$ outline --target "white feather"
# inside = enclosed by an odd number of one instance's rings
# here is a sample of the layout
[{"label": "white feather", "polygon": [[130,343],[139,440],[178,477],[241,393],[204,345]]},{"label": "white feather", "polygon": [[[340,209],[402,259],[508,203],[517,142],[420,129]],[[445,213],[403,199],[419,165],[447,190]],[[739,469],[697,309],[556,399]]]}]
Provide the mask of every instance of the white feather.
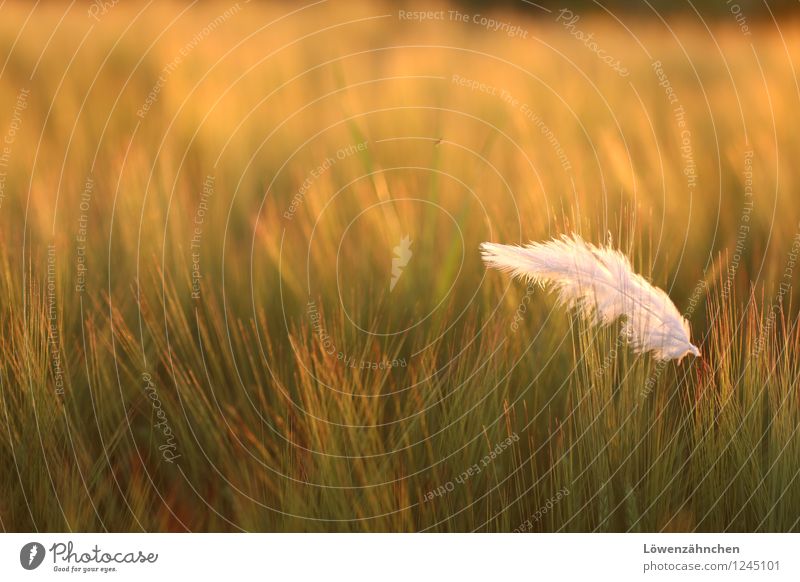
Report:
[{"label": "white feather", "polygon": [[681,314],[665,292],[649,283],[646,279],[634,272],[628,259],[619,251],[610,247],[598,247],[586,242],[576,234],[549,241],[522,246],[487,243],[481,244],[482,256],[487,265],[554,290],[561,304],[576,311],[596,324],[610,324],[620,318],[625,318],[622,333],[635,352],[652,352],[655,358],[661,360],[683,359],[686,355],[700,356],[700,350],[690,342],[690,324]]}]

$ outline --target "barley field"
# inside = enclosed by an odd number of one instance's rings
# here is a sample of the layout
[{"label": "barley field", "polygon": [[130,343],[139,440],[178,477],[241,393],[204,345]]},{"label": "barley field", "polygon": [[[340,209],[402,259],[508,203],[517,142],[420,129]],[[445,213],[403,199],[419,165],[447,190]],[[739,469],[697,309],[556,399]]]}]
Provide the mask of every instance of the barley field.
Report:
[{"label": "barley field", "polygon": [[[581,3],[399,4],[376,2],[98,2],[0,3],[0,526],[3,531],[621,532],[636,531],[800,532],[800,374],[797,277],[800,272],[800,135],[798,131],[800,23],[789,13],[724,6],[706,14],[703,4],[680,11],[606,9]],[[557,305],[550,293],[485,268],[478,249],[481,242],[526,243],[572,233],[622,249],[637,270],[666,291],[690,323],[701,357],[665,362],[633,352],[620,338],[620,323],[595,328]]]}]

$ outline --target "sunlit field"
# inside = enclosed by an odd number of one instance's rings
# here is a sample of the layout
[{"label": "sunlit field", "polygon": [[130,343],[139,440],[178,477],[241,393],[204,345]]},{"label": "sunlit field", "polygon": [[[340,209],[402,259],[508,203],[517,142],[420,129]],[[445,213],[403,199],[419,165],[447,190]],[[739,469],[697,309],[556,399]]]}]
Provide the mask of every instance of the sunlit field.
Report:
[{"label": "sunlit field", "polygon": [[[748,15],[571,10],[512,3],[502,8],[361,3],[129,3],[0,3],[0,342],[0,525],[4,531],[800,531],[800,375],[797,278],[800,273],[800,134],[797,130],[800,29],[792,18]],[[636,269],[667,292],[689,322],[703,357],[663,363],[635,353],[619,338],[620,324],[595,328],[561,307],[543,290],[486,269],[479,252],[480,242],[526,243],[572,233],[623,249]]]}]

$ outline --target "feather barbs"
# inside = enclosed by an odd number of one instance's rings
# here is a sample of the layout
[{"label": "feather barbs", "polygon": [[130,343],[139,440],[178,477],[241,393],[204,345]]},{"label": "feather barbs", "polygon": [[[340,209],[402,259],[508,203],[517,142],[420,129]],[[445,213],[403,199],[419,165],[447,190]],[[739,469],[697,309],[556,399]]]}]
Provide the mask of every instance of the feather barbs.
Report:
[{"label": "feather barbs", "polygon": [[628,258],[620,251],[609,246],[596,246],[583,240],[578,234],[539,243],[531,243],[525,246],[485,243],[481,245],[482,257],[488,266],[537,284],[556,292],[559,303],[576,311],[594,323],[608,325],[624,317],[622,333],[635,353],[652,352],[655,358],[662,360],[682,359],[688,355],[700,356],[700,350],[691,343],[689,324],[665,292],[634,272]]}]

